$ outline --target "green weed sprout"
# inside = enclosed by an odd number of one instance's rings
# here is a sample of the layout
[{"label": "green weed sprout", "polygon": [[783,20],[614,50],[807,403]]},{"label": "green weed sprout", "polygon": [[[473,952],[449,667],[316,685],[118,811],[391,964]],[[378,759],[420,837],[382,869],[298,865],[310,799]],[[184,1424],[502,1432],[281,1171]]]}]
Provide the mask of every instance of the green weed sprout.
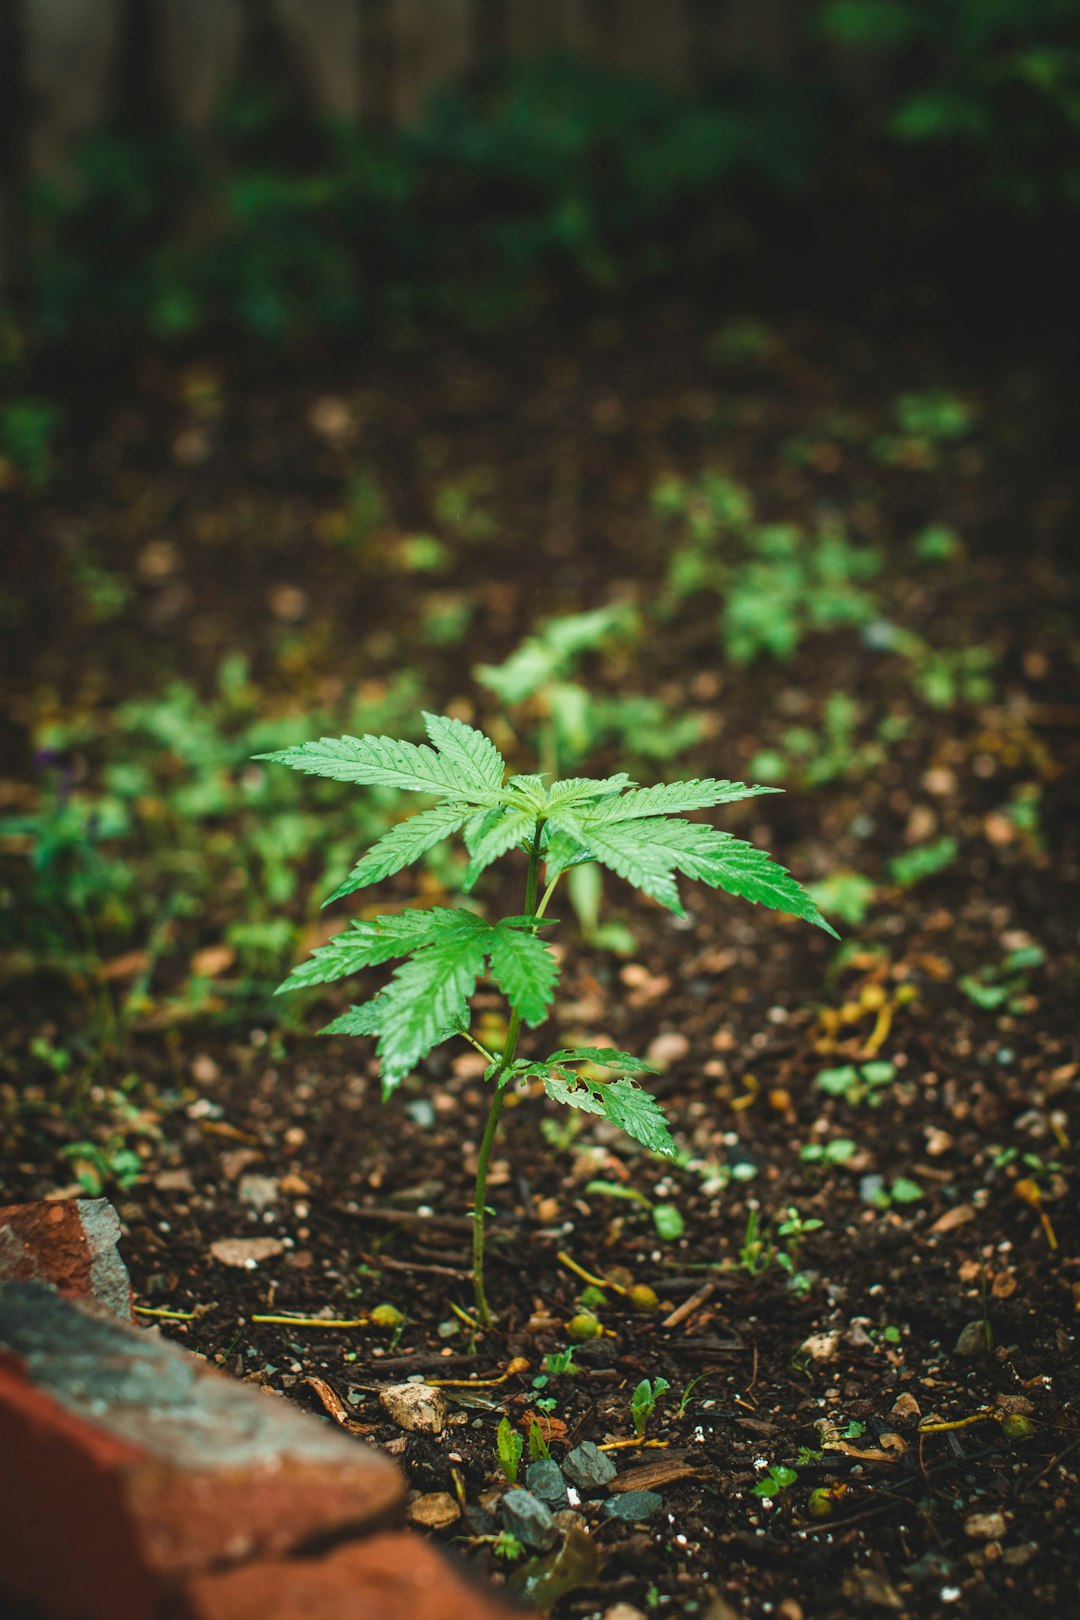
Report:
[{"label": "green weed sprout", "polygon": [[647,1427],[660,1397],[670,1386],[667,1380],[658,1376],[653,1382],[643,1378],[634,1389],[631,1399],[631,1412],[635,1438],[639,1440],[644,1440]]},{"label": "green weed sprout", "polygon": [[[362,858],[330,897],[331,902],[391,876],[452,835],[461,834],[470,858],[463,886],[467,893],[493,862],[519,848],[528,858],[522,913],[490,922],[464,907],[407,910],[354,922],[293,971],[278,992],[306,989],[397,959],[399,963],[382,993],[336,1018],[323,1033],[376,1037],[385,1101],[436,1045],[461,1037],[485,1057],[492,1097],[478,1157],[473,1210],[473,1282],[479,1322],[492,1323],[484,1286],[485,1201],[488,1167],[507,1090],[513,1084],[539,1079],[551,1100],[608,1119],[654,1153],[671,1156],[676,1152],[663,1112],[639,1079],[653,1070],[638,1058],[612,1048],[558,1049],[541,1060],[517,1057],[521,1029],[545,1024],[558,986],[559,964],[539,932],[553,924],[544,915],[562,875],[581,862],[596,861],[680,916],[679,874],[834,932],[798,883],[764,851],[711,826],[679,819],[683,815],[776,790],[713,778],[638,788],[624,772],[602,779],[579,777],[546,783],[541,775],[510,775],[493,741],[456,718],[424,714],[430,746],[376,736],[325,738],[257,757],[307,773],[357,785],[392,788],[434,796],[439,802],[392,827]],[[470,995],[487,974],[510,1004],[509,1024],[502,1051],[492,1051],[470,1032]]]},{"label": "green weed sprout", "polygon": [[507,1417],[503,1415],[497,1431],[497,1454],[501,1470],[509,1486],[513,1487],[517,1481],[524,1445],[522,1437],[512,1426]]}]

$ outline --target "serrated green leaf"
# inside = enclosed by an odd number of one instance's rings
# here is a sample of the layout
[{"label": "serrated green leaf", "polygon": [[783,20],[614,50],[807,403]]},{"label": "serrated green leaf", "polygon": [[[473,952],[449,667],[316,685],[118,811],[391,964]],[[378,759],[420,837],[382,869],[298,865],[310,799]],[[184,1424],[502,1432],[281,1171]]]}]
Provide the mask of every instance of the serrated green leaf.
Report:
[{"label": "serrated green leaf", "polygon": [[458,753],[437,753],[427,745],[417,745],[383,736],[326,738],[255,757],[309,774],[361,785],[375,785],[458,798],[474,804],[492,805],[499,801],[498,789],[476,786],[476,768],[465,764]]},{"label": "serrated green leaf", "polygon": [[664,1115],[652,1095],[638,1087],[632,1079],[620,1077],[609,1081],[597,1081],[589,1077],[555,1070],[544,1077],[545,1092],[554,1100],[585,1111],[606,1116],[611,1122],[655,1153],[670,1157],[677,1152]]},{"label": "serrated green leaf", "polygon": [[504,1415],[497,1430],[497,1452],[503,1474],[509,1485],[513,1486],[517,1481],[520,1463],[524,1448],[524,1443],[521,1436]]},{"label": "serrated green leaf", "polygon": [[533,1071],[542,1077],[545,1091],[552,1100],[583,1111],[602,1116],[606,1110],[594,1089],[578,1076],[564,1072],[549,1072],[543,1065],[535,1065]]},{"label": "serrated green leaf", "polygon": [[529,806],[538,811],[543,810],[546,802],[546,793],[543,777],[539,775],[523,775],[519,774],[509,777],[502,792],[502,802],[516,806]]},{"label": "serrated green leaf", "polygon": [[630,1078],[620,1078],[600,1084],[599,1093],[609,1120],[652,1151],[670,1157],[674,1156],[677,1151],[664,1114],[653,1096],[639,1087]]},{"label": "serrated green leaf", "polygon": [[683,911],[673,873],[678,863],[664,846],[651,843],[643,830],[655,826],[654,822],[601,825],[583,823],[576,809],[554,811],[551,818],[558,828],[566,832],[593,858],[612,870],[642,892],[651,896],[680,916]]},{"label": "serrated green leaf", "polygon": [[594,801],[634,786],[632,779],[624,772],[605,779],[574,778],[553,782],[548,791],[548,803],[550,807]]},{"label": "serrated green leaf", "polygon": [[531,808],[502,808],[485,819],[485,827],[481,836],[474,841],[463,887],[465,892],[469,892],[484,870],[510,849],[533,835],[536,822],[536,812]]},{"label": "serrated green leaf", "polygon": [[558,981],[558,964],[549,947],[533,933],[498,924],[492,932],[489,947],[491,973],[503,994],[530,1027],[535,1027],[544,1021]]},{"label": "serrated green leaf", "polygon": [[561,1049],[551,1054],[545,1061],[550,1065],[580,1062],[588,1062],[617,1069],[624,1074],[657,1073],[656,1069],[641,1059],[615,1048],[586,1046],[572,1049]]},{"label": "serrated green leaf", "polygon": [[354,923],[347,929],[316,949],[307,961],[298,965],[275,993],[279,994],[333,981],[368,967],[376,966],[432,942],[453,925],[450,920],[462,914],[451,908],[435,908],[431,910],[408,910]]},{"label": "serrated green leaf", "polygon": [[406,1073],[454,1028],[468,1020],[468,999],[484,969],[486,952],[493,932],[489,924],[471,914],[458,911],[455,924],[444,928],[435,942],[425,945],[398,967],[384,993],[385,1008],[377,1054],[385,1070],[397,1074]]},{"label": "serrated green leaf", "polygon": [[353,1006],[321,1029],[318,1033],[324,1035],[375,1036],[381,1033],[384,1005],[381,998],[376,998],[365,1003]]},{"label": "serrated green leaf", "polygon": [[542,845],[547,878],[549,882],[557,875],[576,865],[589,863],[592,859],[587,849],[575,838],[548,821],[544,824]]},{"label": "serrated green leaf", "polygon": [[714,828],[679,822],[668,822],[663,830],[656,830],[653,847],[670,849],[674,855],[676,868],[687,876],[756,904],[794,916],[821,928],[835,938],[839,937],[798,882],[764,850]]},{"label": "serrated green leaf", "polygon": [[720,779],[701,779],[636,789],[604,801],[579,814],[584,825],[609,824],[712,807],[782,790],[773,787],[748,785]]},{"label": "serrated green leaf", "polygon": [[474,806],[450,803],[438,806],[411,816],[393,827],[361,858],[349,875],[327,899],[323,904],[327,905],[368,885],[382,880],[412,863],[445,838],[462,829],[476,814]]},{"label": "serrated green leaf", "polygon": [[428,736],[443,758],[453,759],[461,769],[471,777],[473,785],[477,790],[498,792],[502,786],[505,773],[505,763],[495,744],[483,733],[459,720],[423,711],[423,717]]}]

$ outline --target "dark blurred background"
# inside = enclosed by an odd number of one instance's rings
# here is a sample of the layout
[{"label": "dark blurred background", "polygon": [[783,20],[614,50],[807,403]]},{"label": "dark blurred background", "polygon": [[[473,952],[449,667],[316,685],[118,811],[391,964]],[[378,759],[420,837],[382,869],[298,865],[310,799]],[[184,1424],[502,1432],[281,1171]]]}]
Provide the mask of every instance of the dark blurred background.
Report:
[{"label": "dark blurred background", "polygon": [[9,311],[4,351],[120,331],[175,340],[222,328],[274,338],[444,319],[489,327],[565,300],[617,301],[656,287],[777,292],[797,306],[856,309],[872,320],[949,319],[962,337],[1061,336],[1079,265],[1073,238],[1080,199],[1080,7],[1064,0],[350,0],[0,0],[0,262]]}]

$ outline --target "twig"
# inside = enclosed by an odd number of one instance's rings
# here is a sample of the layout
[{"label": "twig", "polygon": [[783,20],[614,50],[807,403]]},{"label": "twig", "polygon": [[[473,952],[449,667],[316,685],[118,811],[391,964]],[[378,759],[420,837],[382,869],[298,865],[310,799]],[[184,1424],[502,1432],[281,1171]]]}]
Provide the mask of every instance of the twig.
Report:
[{"label": "twig", "polygon": [[716,1291],[716,1283],[709,1281],[704,1284],[690,1297],[668,1315],[660,1325],[664,1328],[673,1328],[688,1320],[699,1308],[709,1300]]},{"label": "twig", "polygon": [[467,1270],[456,1269],[438,1264],[402,1261],[383,1255],[376,1256],[361,1250],[361,1258],[372,1267],[399,1271],[442,1276],[457,1280],[468,1278],[470,1274]]},{"label": "twig", "polygon": [[1030,1479],[1019,1486],[1016,1495],[1022,1490],[1026,1491],[1041,1480],[1054,1466],[1063,1460],[1080,1446],[1080,1437],[1070,1443],[1066,1448],[1051,1459],[1049,1463]]}]

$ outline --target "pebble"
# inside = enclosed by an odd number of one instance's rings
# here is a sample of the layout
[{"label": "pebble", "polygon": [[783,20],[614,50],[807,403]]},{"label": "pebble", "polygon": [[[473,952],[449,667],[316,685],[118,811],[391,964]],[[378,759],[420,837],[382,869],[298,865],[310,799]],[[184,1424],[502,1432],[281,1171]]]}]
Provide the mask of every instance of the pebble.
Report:
[{"label": "pebble", "polygon": [[663,1508],[663,1499],[658,1492],[645,1490],[627,1492],[603,1502],[603,1512],[609,1518],[614,1518],[636,1523],[652,1516]]},{"label": "pebble", "polygon": [[541,1459],[529,1464],[526,1473],[526,1486],[529,1491],[551,1506],[565,1506],[568,1501],[566,1481],[558,1464],[553,1459]]},{"label": "pebble", "polygon": [[840,1335],[837,1330],[809,1336],[802,1344],[799,1353],[813,1361],[822,1363],[832,1360],[836,1355],[840,1342]]},{"label": "pebble", "polygon": [[989,1345],[986,1325],[981,1319],[966,1324],[958,1337],[952,1353],[957,1357],[982,1358],[991,1354],[992,1336]]},{"label": "pebble", "polygon": [[609,1458],[592,1442],[587,1441],[570,1451],[563,1460],[562,1471],[579,1489],[586,1491],[599,1489],[608,1484],[616,1475],[617,1470]]},{"label": "pebble", "polygon": [[272,1208],[278,1203],[280,1190],[278,1179],[272,1176],[251,1173],[247,1173],[240,1176],[238,1191],[239,1200],[259,1213]]},{"label": "pebble", "polygon": [[1005,1536],[1007,1527],[1004,1516],[1000,1512],[975,1513],[966,1519],[964,1525],[965,1534],[973,1539],[988,1541],[999,1540]]},{"label": "pebble", "polygon": [[457,1521],[460,1516],[460,1508],[453,1496],[447,1492],[436,1492],[421,1495],[413,1500],[406,1508],[406,1516],[410,1523],[416,1524],[425,1528],[438,1529],[444,1528]]},{"label": "pebble", "polygon": [[446,1424],[449,1412],[447,1400],[440,1390],[423,1384],[406,1383],[388,1386],[379,1392],[379,1401],[397,1427],[414,1432],[441,1433]]},{"label": "pebble", "polygon": [[658,1034],[649,1045],[645,1055],[645,1060],[656,1069],[662,1072],[675,1063],[686,1057],[690,1051],[690,1041],[683,1033],[673,1031]]},{"label": "pebble", "polygon": [[210,1245],[210,1254],[221,1263],[232,1268],[250,1269],[263,1260],[275,1257],[284,1252],[284,1245],[280,1240],[270,1237],[229,1238],[216,1241]]},{"label": "pebble", "polygon": [[527,1490],[513,1489],[506,1493],[501,1502],[501,1513],[505,1529],[527,1547],[540,1551],[550,1548],[558,1538],[558,1528],[549,1507]]}]

